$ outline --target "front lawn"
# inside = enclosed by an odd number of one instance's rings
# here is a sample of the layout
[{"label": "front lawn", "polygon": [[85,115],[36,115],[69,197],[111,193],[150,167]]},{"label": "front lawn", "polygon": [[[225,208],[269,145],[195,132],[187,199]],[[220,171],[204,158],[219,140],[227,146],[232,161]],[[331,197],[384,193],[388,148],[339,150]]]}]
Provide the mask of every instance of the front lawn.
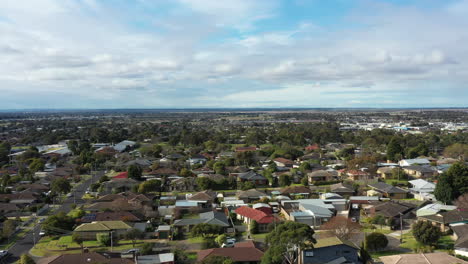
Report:
[{"label": "front lawn", "polygon": [[252,238],[255,240],[260,240],[264,241],[265,240],[267,235],[269,234],[267,233],[261,233],[257,234],[251,234]]}]

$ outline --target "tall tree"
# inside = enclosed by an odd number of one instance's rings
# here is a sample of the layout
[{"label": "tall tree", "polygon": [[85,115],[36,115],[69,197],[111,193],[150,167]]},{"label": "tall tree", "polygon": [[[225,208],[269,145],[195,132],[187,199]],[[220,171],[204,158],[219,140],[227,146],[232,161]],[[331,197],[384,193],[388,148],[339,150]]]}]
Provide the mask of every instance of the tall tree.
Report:
[{"label": "tall tree", "polygon": [[139,166],[135,165],[130,165],[127,170],[128,174],[128,177],[132,179],[139,180],[141,179],[142,174],[142,170]]},{"label": "tall tree", "polygon": [[133,228],[129,230],[124,234],[125,238],[132,241],[133,247],[135,247],[136,241],[139,239],[143,238],[144,235],[143,232],[138,229]]},{"label": "tall tree", "polygon": [[403,149],[400,144],[398,139],[399,138],[393,137],[390,141],[387,146],[387,157],[389,160],[396,161],[398,157],[399,156],[403,154]]},{"label": "tall tree", "polygon": [[262,264],[279,264],[286,263],[291,264],[296,263],[299,255],[299,249],[312,248],[316,241],[313,236],[315,231],[309,226],[305,224],[289,221],[280,224],[271,232],[266,236],[266,242],[268,249],[262,258]]},{"label": "tall tree", "polygon": [[439,179],[434,192],[436,199],[445,203],[450,203],[461,195],[468,192],[468,165],[460,162],[456,162],[448,170],[440,175]]},{"label": "tall tree", "polygon": [[426,221],[419,221],[414,224],[413,223],[412,231],[414,236],[417,241],[425,245],[435,245],[441,236],[441,233],[440,228],[431,224],[430,222]]},{"label": "tall tree", "polygon": [[57,193],[62,193],[62,194],[70,192],[71,188],[71,185],[69,181],[64,178],[58,178],[52,181],[51,188],[52,192]]}]

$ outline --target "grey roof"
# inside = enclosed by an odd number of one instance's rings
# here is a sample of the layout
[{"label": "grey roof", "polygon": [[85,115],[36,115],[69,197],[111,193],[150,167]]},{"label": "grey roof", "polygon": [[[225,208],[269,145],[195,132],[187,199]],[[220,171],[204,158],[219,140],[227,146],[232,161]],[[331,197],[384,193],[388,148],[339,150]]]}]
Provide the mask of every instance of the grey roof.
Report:
[{"label": "grey roof", "polygon": [[409,166],[403,168],[406,170],[410,170],[417,171],[423,173],[433,173],[435,170],[431,167],[416,165],[413,165]]},{"label": "grey roof", "polygon": [[238,195],[238,197],[241,198],[249,198],[264,197],[268,195],[264,193],[255,189],[249,189],[251,190],[241,191]]},{"label": "grey roof", "polygon": [[375,182],[377,183],[369,184],[367,185],[372,188],[383,192],[390,193],[407,193],[407,191],[398,187],[396,187],[392,185],[387,184],[383,182]]},{"label": "grey roof", "polygon": [[220,212],[211,211],[209,212],[201,213],[199,214],[200,218],[192,219],[183,219],[177,220],[174,222],[174,226],[181,226],[194,225],[198,224],[203,223],[211,224],[224,227],[229,227],[230,225],[228,220],[225,214]]},{"label": "grey roof", "polygon": [[246,180],[265,180],[266,178],[264,176],[253,171],[247,171],[249,172],[241,173],[238,176],[238,178]]}]

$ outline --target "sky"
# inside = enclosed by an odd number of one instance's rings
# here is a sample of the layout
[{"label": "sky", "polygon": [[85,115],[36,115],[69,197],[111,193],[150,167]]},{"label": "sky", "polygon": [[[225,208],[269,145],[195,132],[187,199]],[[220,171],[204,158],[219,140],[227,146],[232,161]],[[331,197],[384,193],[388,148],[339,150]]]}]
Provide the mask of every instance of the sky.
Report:
[{"label": "sky", "polygon": [[468,107],[468,0],[4,0],[0,0],[0,99],[0,109],[173,108],[241,108],[264,107],[270,108],[309,107]]}]

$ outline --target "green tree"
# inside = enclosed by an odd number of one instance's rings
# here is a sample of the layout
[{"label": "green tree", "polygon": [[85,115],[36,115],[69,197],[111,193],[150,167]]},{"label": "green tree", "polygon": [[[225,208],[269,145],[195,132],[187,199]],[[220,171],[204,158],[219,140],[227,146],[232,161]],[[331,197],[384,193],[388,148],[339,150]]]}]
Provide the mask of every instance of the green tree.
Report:
[{"label": "green tree", "polygon": [[21,264],[34,264],[36,263],[32,257],[27,254],[22,254],[18,263]]},{"label": "green tree", "polygon": [[161,188],[161,181],[156,179],[151,179],[153,180],[145,181],[139,185],[138,190],[139,193],[145,194],[151,192],[156,192],[160,190]]},{"label": "green tree", "polygon": [[198,263],[203,264],[234,264],[234,262],[231,258],[223,256],[218,256],[213,255],[209,256],[200,262]]},{"label": "green tree", "polygon": [[134,165],[130,165],[127,170],[129,178],[137,180],[141,180],[142,173],[142,169],[138,166],[133,164]]},{"label": "green tree", "polygon": [[444,149],[444,156],[458,159],[463,160],[467,159],[468,157],[468,144],[456,143],[449,146]]},{"label": "green tree", "polygon": [[265,241],[268,249],[262,258],[262,264],[283,264],[285,259],[289,263],[295,263],[299,255],[298,249],[304,249],[313,248],[313,245],[316,241],[313,236],[315,231],[309,226],[305,224],[291,221],[287,221],[280,224],[271,232],[267,235]]},{"label": "green tree", "polygon": [[72,235],[72,241],[78,244],[79,245],[80,245],[82,253],[84,252],[84,249],[83,244],[85,240],[84,239],[81,234],[80,234],[76,232],[75,231]]},{"label": "green tree", "polygon": [[435,189],[434,194],[437,200],[446,203],[450,203],[461,195],[468,192],[468,165],[464,164],[460,162],[456,162],[446,172],[442,173],[439,177],[438,183]]},{"label": "green tree", "polygon": [[366,244],[367,248],[366,249],[371,251],[375,251],[383,249],[388,245],[388,240],[386,236],[384,234],[376,232],[374,232],[366,236]]},{"label": "green tree", "polygon": [[51,191],[55,193],[60,193],[64,194],[70,192],[71,188],[71,185],[69,181],[64,178],[58,178],[54,180],[53,181],[51,185]]},{"label": "green tree", "polygon": [[96,240],[103,246],[110,246],[112,241],[110,235],[107,233],[100,233],[96,234]]},{"label": "green tree", "polygon": [[426,221],[419,221],[415,223],[414,222],[412,229],[413,234],[416,240],[421,243],[425,245],[435,245],[440,238],[441,237],[441,233],[440,228],[431,224],[430,222]]},{"label": "green tree", "polygon": [[142,255],[151,255],[153,253],[153,249],[154,245],[153,243],[143,243],[143,244],[140,249],[141,256]]},{"label": "green tree", "polygon": [[16,227],[16,223],[14,220],[8,219],[3,223],[2,234],[3,238],[8,238],[8,239],[14,234]]},{"label": "green tree", "polygon": [[216,225],[204,223],[201,223],[194,226],[191,231],[191,236],[196,237],[201,236],[205,238],[208,237],[214,237],[222,233],[223,231],[222,227]]},{"label": "green tree", "polygon": [[291,179],[289,175],[283,174],[281,176],[280,174],[279,180],[279,184],[281,187],[285,187],[291,185]]},{"label": "green tree", "polygon": [[308,187],[309,185],[308,177],[306,176],[301,179],[301,184],[304,186]]},{"label": "green tree", "polygon": [[226,242],[227,238],[226,234],[220,234],[222,235],[218,235],[215,239],[215,241],[221,248],[222,244],[224,244]]},{"label": "green tree", "polygon": [[206,177],[197,177],[196,182],[199,189],[200,190],[207,190],[212,189],[214,184],[213,181]]},{"label": "green tree", "polygon": [[44,160],[39,158],[34,158],[30,164],[29,163],[29,168],[32,173],[33,173],[44,170],[45,165],[45,161]]},{"label": "green tree", "polygon": [[124,235],[125,238],[132,241],[133,247],[135,247],[136,241],[139,239],[143,238],[144,234],[143,232],[138,229],[134,228],[128,230]]},{"label": "green tree", "polygon": [[387,157],[389,160],[396,161],[398,157],[398,156],[403,154],[403,149],[400,144],[398,138],[394,137],[390,140],[390,141],[387,146]]},{"label": "green tree", "polygon": [[252,220],[250,224],[249,229],[251,234],[257,234],[259,231],[259,226],[257,222],[258,221]]},{"label": "green tree", "polygon": [[42,229],[47,233],[45,234],[52,235],[62,234],[65,232],[70,231],[72,230],[75,223],[74,219],[69,216],[67,216],[64,212],[60,212],[56,214],[48,217],[42,224]]},{"label": "green tree", "polygon": [[255,188],[254,182],[253,184],[251,181],[245,181],[247,182],[243,182],[241,186],[241,189],[245,191],[245,190],[249,190]]}]

